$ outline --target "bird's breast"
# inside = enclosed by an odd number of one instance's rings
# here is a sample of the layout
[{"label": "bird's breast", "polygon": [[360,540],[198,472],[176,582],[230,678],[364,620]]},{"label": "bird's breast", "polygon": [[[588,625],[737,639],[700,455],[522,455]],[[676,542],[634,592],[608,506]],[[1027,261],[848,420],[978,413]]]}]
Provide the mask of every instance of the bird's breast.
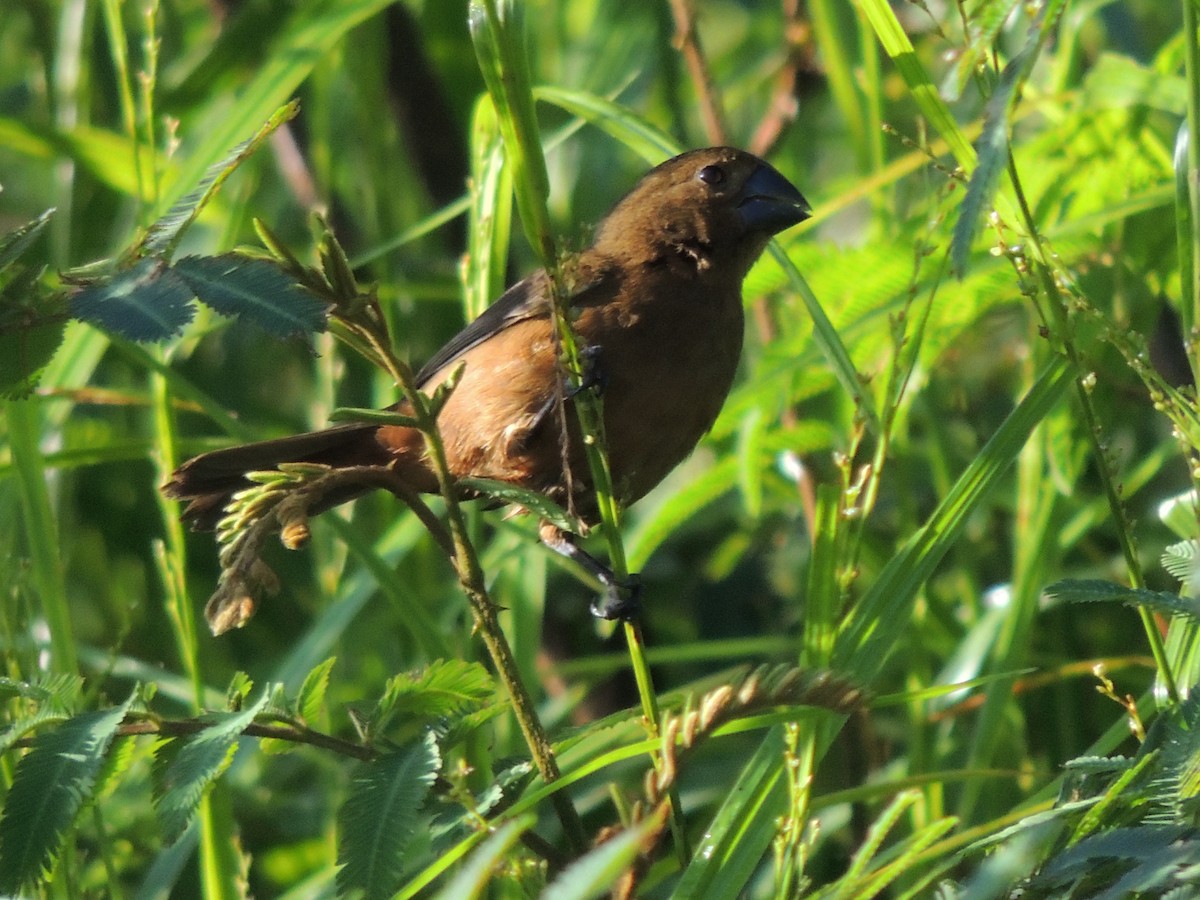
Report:
[{"label": "bird's breast", "polygon": [[660,290],[640,304],[601,309],[581,317],[577,327],[583,341],[599,349],[597,363],[601,369],[606,436],[614,480],[621,500],[628,505],[647,493],[692,451],[701,437],[711,428],[731,387],[739,361],[743,336],[743,314],[739,288],[719,292],[690,289]]}]

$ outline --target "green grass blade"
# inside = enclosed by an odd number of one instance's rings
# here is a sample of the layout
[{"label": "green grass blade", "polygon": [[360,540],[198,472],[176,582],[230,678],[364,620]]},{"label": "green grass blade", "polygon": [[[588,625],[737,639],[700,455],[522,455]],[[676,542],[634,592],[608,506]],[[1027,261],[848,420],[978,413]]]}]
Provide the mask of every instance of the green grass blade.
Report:
[{"label": "green grass blade", "polygon": [[772,729],[730,786],[724,801],[706,830],[672,895],[690,900],[732,900],[742,894],[748,880],[775,836],[777,819],[784,810],[786,801],[784,792],[778,789],[784,757],[783,729],[777,727]]},{"label": "green grass blade", "polygon": [[270,55],[241,92],[237,103],[227,107],[215,120],[200,144],[189,148],[172,185],[165,190],[156,218],[200,182],[208,169],[248,134],[252,134],[278,109],[286,104],[317,63],[329,53],[350,29],[377,14],[388,5],[387,0],[347,0],[339,3],[301,5],[294,8],[292,21],[283,29]]},{"label": "green grass blade", "polygon": [[934,129],[947,143],[951,152],[960,165],[969,172],[974,168],[975,151],[955,120],[917,55],[916,51],[887,0],[861,0],[860,6],[884,49],[892,59],[921,111],[930,122]]},{"label": "green grass blade", "polygon": [[43,400],[9,400],[5,404],[9,446],[17,476],[27,547],[33,566],[33,577],[42,611],[49,629],[54,668],[58,671],[74,673],[78,665],[64,574],[59,552],[61,543],[47,484],[44,459],[40,448]]},{"label": "green grass blade", "polygon": [[1035,427],[1054,408],[1071,386],[1070,366],[1064,358],[1056,357],[958,480],[923,527],[890,562],[843,623],[835,656],[835,669],[848,672],[861,683],[869,685],[881,668],[900,630],[886,623],[906,623],[918,591],[960,534],[969,514],[978,506],[1017,457]]}]

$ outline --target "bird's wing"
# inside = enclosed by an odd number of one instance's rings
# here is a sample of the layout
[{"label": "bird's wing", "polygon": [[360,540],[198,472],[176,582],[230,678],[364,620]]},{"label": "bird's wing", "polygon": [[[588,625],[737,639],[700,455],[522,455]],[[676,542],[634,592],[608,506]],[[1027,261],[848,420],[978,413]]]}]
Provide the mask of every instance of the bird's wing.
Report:
[{"label": "bird's wing", "polygon": [[417,373],[417,384],[422,385],[469,350],[503,330],[519,322],[550,315],[547,300],[547,279],[544,271],[538,271],[510,287],[498,299],[439,350]]}]

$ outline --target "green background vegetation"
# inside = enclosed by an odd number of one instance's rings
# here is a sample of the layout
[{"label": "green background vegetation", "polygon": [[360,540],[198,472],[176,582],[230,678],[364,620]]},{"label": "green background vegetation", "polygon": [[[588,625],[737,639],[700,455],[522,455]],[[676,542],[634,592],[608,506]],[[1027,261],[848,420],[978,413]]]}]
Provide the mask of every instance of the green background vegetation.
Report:
[{"label": "green background vegetation", "polygon": [[[1187,500],[1200,439],[1193,381],[1197,295],[1200,149],[1178,141],[1181,124],[1200,125],[1195,0],[978,0],[945,4],[602,0],[476,4],[474,41],[466,2],[26,2],[0,14],[0,234],[56,209],[33,243],[0,251],[0,383],[10,395],[0,436],[1,886],[57,897],[404,895],[589,896],[636,871],[642,896],[929,896],[1000,896],[1024,880],[1027,896],[1160,895],[1197,879],[1195,685],[1195,511]],[[325,222],[349,258],[361,290],[376,289],[398,358],[418,364],[540,258],[524,235],[571,250],[653,161],[719,140],[760,151],[804,192],[816,212],[747,278],[748,325],[742,371],[718,423],[692,458],[622,520],[621,547],[645,585],[644,644],[665,718],[721,708],[678,753],[678,780],[645,792],[653,761],[624,633],[586,614],[594,590],[536,543],[534,521],[468,507],[465,521],[518,669],[570,783],[550,802],[481,643],[457,576],[414,516],[382,494],[314,520],[309,548],[265,552],[283,587],[242,630],[212,639],[199,613],[220,575],[212,535],[185,535],[157,487],[178,462],[201,450],[322,427],[336,407],[381,407],[396,400],[394,380],[325,332],[285,338],[193,303],[168,341],[136,343],[120,319],[105,330],[69,317],[80,279],[109,283],[148,251],[144,231],[223,161],[230,175],[169,252],[176,258],[261,246],[256,218],[302,263],[332,269]],[[294,97],[301,110],[233,168],[229,153]],[[577,810],[588,847],[604,828],[626,826],[579,862],[563,801]],[[507,66],[514,103],[489,99],[482,68]],[[745,681],[759,663],[800,667],[799,680],[779,670]],[[543,150],[548,196],[537,190]]]}]

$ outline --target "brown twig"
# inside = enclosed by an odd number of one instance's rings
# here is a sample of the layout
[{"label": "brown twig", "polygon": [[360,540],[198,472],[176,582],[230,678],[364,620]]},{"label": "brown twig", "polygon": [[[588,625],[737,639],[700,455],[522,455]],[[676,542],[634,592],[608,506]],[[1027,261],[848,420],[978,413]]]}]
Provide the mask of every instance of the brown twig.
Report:
[{"label": "brown twig", "polygon": [[[330,751],[362,761],[371,761],[380,754],[370,746],[350,742],[294,724],[276,725],[261,723],[251,723],[243,729],[241,733],[252,737],[273,739],[311,746]],[[166,737],[184,737],[200,733],[212,727],[212,723],[197,718],[175,720],[151,719],[122,723],[114,733],[119,737],[131,737],[145,735],[160,735]],[[32,746],[36,738],[28,737],[14,741],[13,747],[23,748]]]},{"label": "brown twig", "polygon": [[707,140],[714,145],[728,144],[728,129],[721,100],[707,63],[696,26],[695,13],[691,0],[669,0],[676,29],[675,44],[684,57],[697,94]]},{"label": "brown twig", "polygon": [[784,34],[786,45],[786,56],[784,64],[776,76],[774,90],[763,117],[750,140],[748,148],[752,153],[761,156],[768,156],[778,143],[787,127],[795,118],[798,111],[797,80],[803,70],[811,65],[809,54],[811,30],[803,12],[801,0],[783,0]]}]

